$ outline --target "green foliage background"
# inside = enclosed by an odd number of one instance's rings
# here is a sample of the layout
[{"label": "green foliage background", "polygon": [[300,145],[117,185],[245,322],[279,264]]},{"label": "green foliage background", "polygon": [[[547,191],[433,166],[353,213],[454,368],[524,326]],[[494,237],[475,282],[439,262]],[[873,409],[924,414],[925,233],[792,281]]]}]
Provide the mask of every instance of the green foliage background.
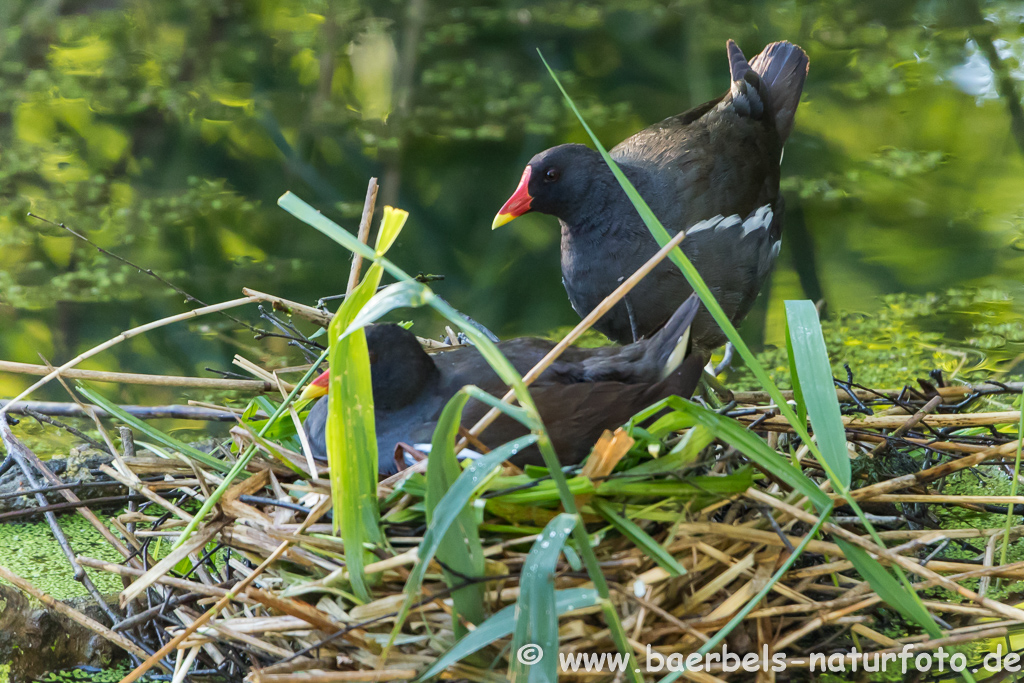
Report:
[{"label": "green foliage background", "polygon": [[[925,352],[936,340],[904,335],[881,294],[943,292],[952,285],[991,286],[1012,299],[984,309],[949,306],[946,329],[925,331],[954,339],[974,337],[987,353],[1018,354],[1024,267],[1023,121],[1018,120],[1024,44],[1019,8],[1011,2],[711,2],[704,0],[587,2],[291,0],[8,0],[0,4],[0,358],[38,363],[37,353],[59,362],[131,326],[184,310],[181,297],[49,225],[25,218],[28,211],[68,224],[104,246],[165,275],[208,303],[237,296],[244,284],[307,302],[344,289],[347,255],[276,208],[273,200],[290,188],[348,227],[355,225],[369,175],[381,178],[380,204],[399,204],[413,216],[391,254],[404,269],[445,274],[435,291],[500,334],[536,333],[576,321],[558,280],[558,227],[550,217],[529,215],[493,234],[487,227],[532,154],[555,143],[586,140],[535,55],[541,47],[602,139],[612,144],[646,125],[717,95],[728,83],[724,41],[732,36],[750,56],[772,39],[799,42],[811,54],[811,74],[783,166],[789,213],[780,268],[744,332],[771,345],[781,344],[784,298],[824,298],[832,311],[861,311],[892,354]],[[288,353],[280,339],[259,342],[220,317],[139,337],[87,366],[194,375],[208,366],[225,368],[235,351],[258,359]],[[120,388],[120,401],[179,402],[187,393]],[[25,379],[0,374],[0,395],[25,387]]]}]

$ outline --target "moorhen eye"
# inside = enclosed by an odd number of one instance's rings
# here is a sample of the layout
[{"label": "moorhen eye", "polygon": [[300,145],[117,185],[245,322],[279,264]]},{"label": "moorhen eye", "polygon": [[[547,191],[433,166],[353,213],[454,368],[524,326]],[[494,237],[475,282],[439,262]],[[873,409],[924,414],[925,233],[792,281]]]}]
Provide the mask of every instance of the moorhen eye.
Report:
[{"label": "moorhen eye", "polygon": [[558,170],[553,168],[550,168],[545,171],[544,176],[544,180],[547,182],[554,182],[558,180],[560,174]]}]

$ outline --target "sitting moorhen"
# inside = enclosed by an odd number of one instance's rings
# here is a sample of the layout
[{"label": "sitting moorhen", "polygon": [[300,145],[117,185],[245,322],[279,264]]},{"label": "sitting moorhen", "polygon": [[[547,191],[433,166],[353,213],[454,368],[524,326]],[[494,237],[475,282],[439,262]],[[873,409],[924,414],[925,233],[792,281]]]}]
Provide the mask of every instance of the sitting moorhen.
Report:
[{"label": "sitting moorhen", "polygon": [[[713,229],[695,230],[681,244],[731,321],[737,324],[748,313],[773,266],[780,247],[782,199],[778,189],[783,145],[790,133],[809,63],[803,49],[787,42],[772,43],[749,63],[732,40],[727,43],[732,83],[729,93],[643,130],[614,147],[610,153],[668,231],[674,234],[716,215],[729,217]],[[576,313],[583,317],[656,252],[657,244],[598,152],[579,144],[563,144],[544,151],[531,158],[516,191],[495,217],[494,229],[531,210],[556,216],[561,224],[561,258],[563,283]],[[692,291],[679,269],[666,259],[593,327],[620,343],[632,342],[657,330]],[[725,336],[703,308],[694,322],[692,336],[695,349],[705,353],[725,342]]]},{"label": "sitting moorhen", "polygon": [[[700,303],[695,296],[684,302],[665,326],[653,337],[628,346],[585,349],[571,346],[529,387],[562,464],[579,463],[588,453],[604,429],[613,429],[627,422],[637,412],[670,395],[691,396],[702,374],[701,358],[673,353],[686,334]],[[398,444],[429,443],[440,414],[447,401],[464,385],[473,384],[500,398],[508,389],[472,345],[428,356],[412,333],[398,325],[380,324],[366,327],[375,412],[380,474],[385,477],[398,471]],[[521,374],[527,372],[555,345],[549,339],[521,338],[498,343],[500,349]],[[326,396],[315,404],[304,420],[313,456],[326,461],[325,431],[328,408]],[[479,437],[484,445],[492,449],[528,432],[521,424],[503,415]],[[463,413],[463,424],[472,426],[489,408],[471,399]],[[515,464],[543,464],[539,451],[533,446],[511,458]],[[303,394],[304,398],[326,394],[327,376],[324,372]]]}]

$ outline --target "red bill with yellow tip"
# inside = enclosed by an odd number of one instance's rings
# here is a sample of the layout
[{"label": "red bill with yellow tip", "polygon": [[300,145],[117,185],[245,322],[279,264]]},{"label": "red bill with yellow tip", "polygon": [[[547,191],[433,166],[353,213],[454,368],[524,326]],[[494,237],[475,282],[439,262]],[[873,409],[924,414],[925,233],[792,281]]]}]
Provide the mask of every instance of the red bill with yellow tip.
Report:
[{"label": "red bill with yellow tip", "polygon": [[321,374],[308,384],[299,395],[298,400],[306,400],[320,397],[328,394],[329,378],[329,371]]},{"label": "red bill with yellow tip", "polygon": [[524,171],[518,186],[512,196],[507,200],[494,219],[492,223],[492,229],[495,229],[511,221],[515,218],[531,210],[532,197],[529,193],[528,189],[531,173],[531,167],[527,166]]}]

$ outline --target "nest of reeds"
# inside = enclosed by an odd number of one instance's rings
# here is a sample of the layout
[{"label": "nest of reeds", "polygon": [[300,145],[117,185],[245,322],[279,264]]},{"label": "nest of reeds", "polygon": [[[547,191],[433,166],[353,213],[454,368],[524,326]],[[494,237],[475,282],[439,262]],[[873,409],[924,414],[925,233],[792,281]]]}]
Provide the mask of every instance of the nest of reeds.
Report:
[{"label": "nest of reeds", "polygon": [[[347,296],[335,315],[248,290],[246,296],[124,333],[59,368],[41,370],[46,380],[75,377],[74,364],[154,326],[255,301],[328,328],[329,352],[294,370],[302,379],[286,382],[281,372],[242,363],[257,378],[244,388],[263,393],[244,408],[200,406],[237,420],[229,439],[212,449],[182,443],[85,386],[77,392],[121,426],[119,439],[96,418],[110,461],[98,469],[132,495],[128,507],[102,522],[79,495],[18,440],[1,418],[0,437],[41,507],[54,492],[93,522],[123,559],[121,563],[83,556],[64,538],[51,506],[44,511],[77,577],[101,604],[105,623],[54,600],[5,567],[0,576],[121,648],[133,659],[127,683],[149,672],[176,680],[207,678],[275,682],[421,680],[436,677],[483,681],[598,677],[698,681],[805,679],[809,671],[878,671],[880,656],[945,653],[944,663],[928,660],[932,671],[980,664],[991,643],[1007,638],[1024,623],[1024,610],[1014,607],[1013,581],[1024,578],[1024,562],[1011,561],[1024,526],[1016,525],[1021,411],[1011,406],[1020,384],[945,385],[940,375],[903,388],[876,389],[834,380],[811,302],[792,302],[787,311],[794,392],[782,393],[767,377],[730,325],[722,324],[765,390],[745,393],[710,386],[698,402],[669,398],[605,434],[580,467],[560,468],[526,386],[590,325],[589,317],[525,377],[508,376],[509,394],[493,411],[507,411],[529,427],[530,435],[460,465],[456,452],[485,427],[460,425],[459,394],[439,421],[428,459],[384,481],[372,480],[366,422],[373,414],[364,382],[330,389],[348,406],[369,405],[371,410],[337,411],[335,433],[350,437],[333,444],[330,438],[331,468],[315,462],[304,452],[293,400],[326,357],[349,376],[369,372],[360,327],[401,306],[432,305],[499,367],[496,346],[448,304],[385,259],[405,215],[386,209],[374,249],[367,246],[371,191],[359,237],[347,233],[290,194],[280,204],[371,263],[361,279],[356,263]],[[82,567],[121,576],[126,586],[113,605],[100,595]],[[516,448],[536,443],[548,466],[522,470],[504,462]],[[643,274],[624,282],[605,304],[611,307]],[[979,476],[982,494],[963,491],[963,479]],[[676,255],[674,239],[651,262]],[[149,451],[136,453],[135,438],[144,434]],[[79,378],[133,381],[76,371]],[[377,291],[387,270],[398,282]]]}]

